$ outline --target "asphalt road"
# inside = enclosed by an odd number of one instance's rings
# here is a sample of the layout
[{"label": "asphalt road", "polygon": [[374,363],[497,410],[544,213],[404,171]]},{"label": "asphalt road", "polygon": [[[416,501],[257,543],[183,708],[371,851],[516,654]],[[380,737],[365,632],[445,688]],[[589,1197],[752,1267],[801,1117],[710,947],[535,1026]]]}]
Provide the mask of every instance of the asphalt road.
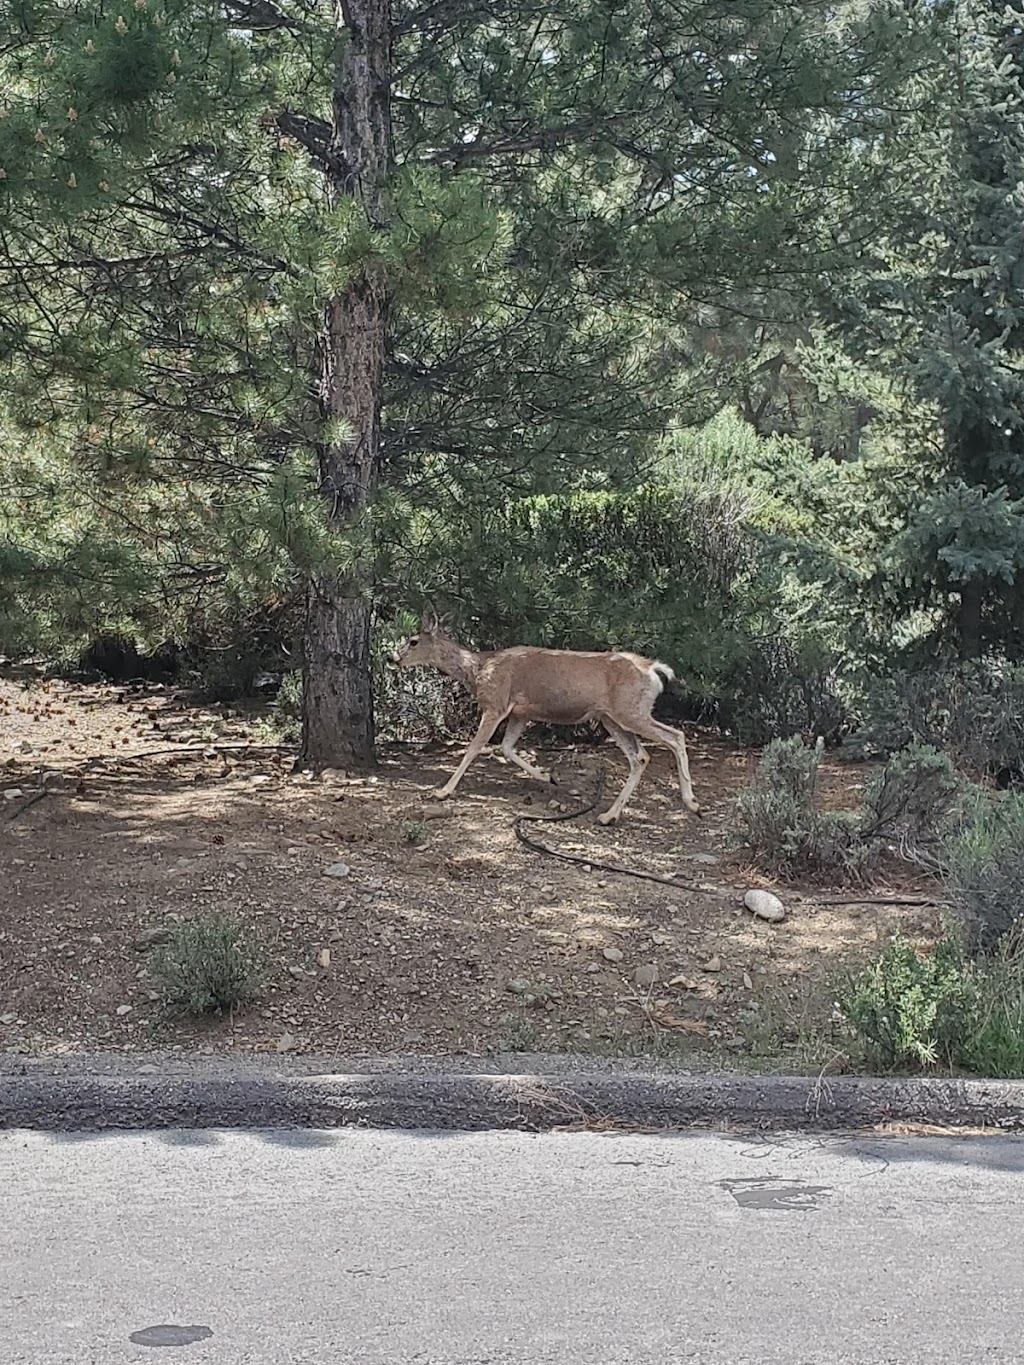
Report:
[{"label": "asphalt road", "polygon": [[7,1365],[97,1365],[153,1359],[202,1365],[320,1362],[329,1365],[633,1365],[696,1362],[718,1365],[918,1365],[1024,1361],[1024,1139],[748,1139],[704,1134],[672,1137],[367,1132],[171,1132],[143,1134],[0,1133],[0,1359]]}]

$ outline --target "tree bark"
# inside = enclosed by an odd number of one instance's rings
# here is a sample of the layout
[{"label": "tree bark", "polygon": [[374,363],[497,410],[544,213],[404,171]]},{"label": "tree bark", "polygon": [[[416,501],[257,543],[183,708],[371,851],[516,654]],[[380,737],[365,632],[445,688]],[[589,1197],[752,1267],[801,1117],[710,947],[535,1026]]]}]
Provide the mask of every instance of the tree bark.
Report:
[{"label": "tree bark", "polygon": [[[355,273],[347,285],[325,305],[319,348],[319,404],[327,435],[318,450],[320,490],[327,503],[327,516],[340,534],[355,523],[371,499],[378,474],[383,371],[388,321],[388,282],[382,267],[371,262]],[[372,586],[361,570],[337,572],[327,568],[316,574],[308,585],[304,653],[302,762],[309,767],[370,767],[375,761],[371,641]],[[387,179],[391,158],[390,88],[392,75],[392,25],[390,0],[337,0],[338,53],[332,103],[331,135],[325,171],[331,205],[355,198],[373,229],[383,232],[388,227]]]}]

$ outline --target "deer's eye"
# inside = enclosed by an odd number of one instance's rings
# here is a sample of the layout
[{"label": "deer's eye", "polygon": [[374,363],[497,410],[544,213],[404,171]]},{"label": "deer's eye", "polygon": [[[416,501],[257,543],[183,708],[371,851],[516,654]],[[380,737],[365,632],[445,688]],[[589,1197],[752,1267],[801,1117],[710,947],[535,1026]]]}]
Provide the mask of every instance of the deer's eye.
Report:
[{"label": "deer's eye", "polygon": [[414,647],[418,644],[419,640],[418,636],[410,637],[409,644],[410,647]]}]

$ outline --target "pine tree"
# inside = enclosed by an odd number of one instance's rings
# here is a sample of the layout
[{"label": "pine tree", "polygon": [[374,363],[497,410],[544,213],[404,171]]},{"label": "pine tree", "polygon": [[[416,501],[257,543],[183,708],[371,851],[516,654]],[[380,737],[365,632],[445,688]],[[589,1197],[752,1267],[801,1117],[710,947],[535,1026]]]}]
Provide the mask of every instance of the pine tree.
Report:
[{"label": "pine tree", "polygon": [[950,0],[935,7],[938,64],[927,74],[920,100],[922,120],[916,134],[918,170],[898,236],[891,231],[875,248],[856,281],[857,304],[843,313],[843,331],[862,353],[902,375],[910,403],[904,484],[898,495],[904,505],[904,526],[890,543],[880,577],[897,615],[920,608],[940,616],[939,639],[968,659],[994,648],[1019,652],[1024,643],[1024,98],[1021,36],[1024,13],[997,0]]},{"label": "pine tree", "polygon": [[94,0],[0,0],[0,26],[14,36],[0,59],[7,99],[0,127],[0,323],[9,413],[34,442],[73,449],[77,479],[62,479],[63,498],[91,490],[106,508],[153,505],[153,557],[199,577],[217,533],[227,567],[268,588],[296,570],[306,588],[304,759],[315,766],[373,761],[370,637],[383,522],[523,493],[627,483],[639,476],[653,436],[697,402],[707,385],[707,361],[687,333],[687,317],[780,289],[795,311],[814,276],[849,258],[851,205],[876,202],[882,171],[862,150],[885,127],[885,91],[900,87],[919,24],[916,6],[695,0],[680,9],[640,0],[481,5],[475,0],[228,1],[219,12],[186,0],[134,0],[119,14]]}]

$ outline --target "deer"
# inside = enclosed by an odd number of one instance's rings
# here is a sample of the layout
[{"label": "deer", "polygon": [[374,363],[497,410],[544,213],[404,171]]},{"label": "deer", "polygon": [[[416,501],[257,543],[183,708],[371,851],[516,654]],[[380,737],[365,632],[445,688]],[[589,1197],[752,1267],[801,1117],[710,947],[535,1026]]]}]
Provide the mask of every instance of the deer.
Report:
[{"label": "deer", "polygon": [[505,729],[500,748],[503,755],[535,781],[554,783],[552,775],[532,765],[515,748],[530,721],[564,726],[598,721],[626,757],[630,769],[625,782],[610,808],[596,817],[604,826],[618,822],[650,762],[643,740],[667,748],[675,755],[683,807],[699,816],[703,814],[692,787],[684,733],[654,719],[651,712],[666,684],[675,680],[675,672],[663,662],[624,651],[592,652],[520,646],[478,653],[463,647],[433,611],[422,614],[419,631],[401,642],[390,658],[397,668],[433,667],[457,681],[475,698],[481,714],[477,730],[455,772],[432,796],[439,801],[452,797],[467,770],[504,721]]}]

